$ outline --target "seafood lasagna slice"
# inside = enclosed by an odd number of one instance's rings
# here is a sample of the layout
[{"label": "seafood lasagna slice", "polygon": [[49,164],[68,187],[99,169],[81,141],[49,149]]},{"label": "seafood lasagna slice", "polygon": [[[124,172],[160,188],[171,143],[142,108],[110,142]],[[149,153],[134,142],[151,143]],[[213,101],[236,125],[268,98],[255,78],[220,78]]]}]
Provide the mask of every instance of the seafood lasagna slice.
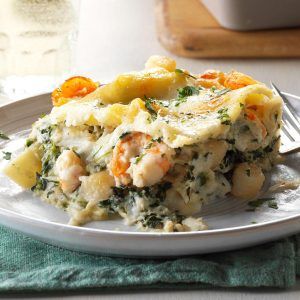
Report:
[{"label": "seafood lasagna slice", "polygon": [[255,198],[262,187],[265,179],[264,172],[270,169],[277,160],[281,120],[282,100],[263,84],[244,74],[234,71],[227,73],[211,70],[198,75],[176,68],[176,62],[167,57],[153,56],[147,61],[145,70],[120,75],[111,83],[102,85],[83,77],[70,78],[52,93],[53,108],[51,112],[34,123],[24,151],[6,167],[5,173],[18,184],[31,190],[45,201],[67,211],[71,217],[70,224],[80,225],[93,220],[105,220],[119,214],[129,224],[134,224],[143,230],[156,230],[169,232],[202,230],[207,228],[202,219],[196,216],[205,202],[217,197],[224,197],[230,193],[237,198]]}]

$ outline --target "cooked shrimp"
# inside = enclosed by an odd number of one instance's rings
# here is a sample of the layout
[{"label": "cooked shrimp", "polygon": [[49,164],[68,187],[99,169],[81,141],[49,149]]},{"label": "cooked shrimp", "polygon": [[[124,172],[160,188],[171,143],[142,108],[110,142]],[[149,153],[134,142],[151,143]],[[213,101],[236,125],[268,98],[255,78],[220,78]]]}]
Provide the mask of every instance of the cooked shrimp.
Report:
[{"label": "cooked shrimp", "polygon": [[198,78],[197,82],[202,86],[206,88],[210,88],[214,86],[219,89],[222,89],[223,87],[224,82],[225,78],[225,74],[222,72],[215,70],[208,70],[198,76]]},{"label": "cooked shrimp", "polygon": [[115,178],[117,184],[122,184],[127,185],[132,182],[135,186],[139,187],[150,186],[160,181],[168,171],[172,165],[171,158],[175,153],[175,151],[164,143],[157,140],[153,140],[150,135],[139,132],[136,132],[125,135],[115,146],[112,159],[110,166],[111,171]]},{"label": "cooked shrimp", "polygon": [[223,74],[225,73],[219,71],[213,70],[208,70],[201,74],[199,75],[198,80],[197,80],[200,85],[206,88],[210,88],[214,86],[219,89],[226,88],[228,88],[232,90],[241,88],[250,85],[257,83],[254,79],[249,76],[242,73],[236,71],[232,71],[228,73]]},{"label": "cooked shrimp", "polygon": [[260,129],[261,130],[261,134],[262,138],[265,138],[267,134],[267,132],[266,128],[260,119],[257,115],[254,110],[246,108],[248,109],[245,110],[246,116],[246,118],[250,121],[255,122]]},{"label": "cooked shrimp", "polygon": [[70,150],[64,150],[58,158],[55,164],[55,172],[58,176],[61,188],[63,192],[70,193],[74,191],[80,184],[79,177],[85,175],[86,173],[83,162],[78,155],[76,155],[74,151]]},{"label": "cooked shrimp", "polygon": [[225,75],[225,77],[224,86],[233,90],[237,89],[250,85],[257,83],[254,79],[249,76],[239,72],[235,71],[232,71]]},{"label": "cooked shrimp", "polygon": [[72,77],[66,80],[59,88],[55,89],[52,93],[52,102],[54,106],[60,106],[70,101],[70,99],[78,97],[83,97],[92,92],[98,87],[98,84],[88,78],[80,76],[75,76],[77,77]]},{"label": "cooked shrimp", "polygon": [[214,70],[206,70],[202,75],[201,73],[200,78],[207,79],[216,79],[222,77],[224,77],[224,73],[220,71]]}]

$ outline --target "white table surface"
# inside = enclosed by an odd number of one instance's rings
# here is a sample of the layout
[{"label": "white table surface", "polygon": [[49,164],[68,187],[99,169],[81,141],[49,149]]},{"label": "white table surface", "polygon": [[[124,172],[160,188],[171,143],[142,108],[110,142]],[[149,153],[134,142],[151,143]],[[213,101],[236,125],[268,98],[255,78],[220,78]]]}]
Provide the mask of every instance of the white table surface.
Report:
[{"label": "white table surface", "polygon": [[[206,69],[220,69],[226,71],[234,69],[244,72],[263,82],[267,83],[271,80],[283,90],[300,95],[300,59],[189,59],[175,56],[167,52],[159,43],[156,37],[154,14],[154,0],[82,0],[80,16],[80,27],[76,66],[77,74],[85,75],[100,81],[106,81],[111,79],[120,72],[142,69],[145,62],[150,55],[155,54],[169,55],[177,60],[178,66],[188,69],[192,72],[200,72]],[[101,299],[195,299],[220,299],[224,300],[251,299],[270,299],[274,300],[281,299],[300,299],[300,280],[294,288],[283,291],[276,289],[213,289],[182,291],[152,291],[148,290],[138,291],[82,293],[49,295],[28,295],[28,299],[61,299],[65,297],[69,299],[97,299],[101,294]],[[24,295],[9,295],[10,299],[16,298],[23,299]]]}]

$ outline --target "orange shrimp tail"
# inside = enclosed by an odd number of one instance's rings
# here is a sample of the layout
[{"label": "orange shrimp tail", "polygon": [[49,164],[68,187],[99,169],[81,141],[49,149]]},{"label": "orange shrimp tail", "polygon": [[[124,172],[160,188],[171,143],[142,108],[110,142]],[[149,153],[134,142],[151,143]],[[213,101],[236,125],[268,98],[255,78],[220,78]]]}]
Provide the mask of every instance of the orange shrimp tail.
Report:
[{"label": "orange shrimp tail", "polygon": [[59,88],[55,89],[52,93],[52,102],[54,106],[60,106],[66,103],[72,99],[72,98],[83,97],[89,94],[94,91],[98,87],[98,83],[95,82],[88,78],[80,76],[75,76],[77,77],[72,77],[66,80]]},{"label": "orange shrimp tail", "polygon": [[245,87],[246,86],[251,85],[257,83],[253,78],[242,73],[234,71],[233,71],[226,75],[226,78],[224,82],[224,86],[233,90]]}]

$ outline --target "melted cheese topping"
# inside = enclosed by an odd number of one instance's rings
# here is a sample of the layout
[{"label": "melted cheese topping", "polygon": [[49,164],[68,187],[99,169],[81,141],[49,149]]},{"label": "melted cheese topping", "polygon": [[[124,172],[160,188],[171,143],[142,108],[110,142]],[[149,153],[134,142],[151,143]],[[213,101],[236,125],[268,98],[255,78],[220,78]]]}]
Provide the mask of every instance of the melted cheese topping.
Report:
[{"label": "melted cheese topping", "polygon": [[[240,89],[231,91],[222,96],[212,100],[208,96],[205,92],[187,98],[186,102],[176,108],[164,109],[164,115],[158,114],[156,120],[149,122],[150,116],[149,112],[145,109],[144,104],[140,105],[132,122],[126,120],[127,115],[135,102],[128,105],[116,104],[110,104],[104,107],[99,106],[101,99],[84,102],[71,102],[60,107],[54,107],[49,117],[51,123],[65,122],[67,126],[79,126],[85,124],[89,125],[110,126],[116,128],[109,139],[105,139],[106,148],[112,147],[117,138],[116,136],[128,131],[137,131],[145,133],[155,137],[162,137],[164,142],[172,148],[182,147],[183,146],[205,141],[210,138],[217,138],[221,136],[225,136],[230,127],[221,124],[219,111],[225,108],[232,123],[236,121],[240,115],[244,105],[257,105],[262,107],[262,116],[267,128],[273,126],[269,124],[275,109],[280,110],[281,103],[281,98],[273,95],[271,91],[265,86],[261,84],[254,84]],[[142,102],[139,98],[136,102]]]}]

